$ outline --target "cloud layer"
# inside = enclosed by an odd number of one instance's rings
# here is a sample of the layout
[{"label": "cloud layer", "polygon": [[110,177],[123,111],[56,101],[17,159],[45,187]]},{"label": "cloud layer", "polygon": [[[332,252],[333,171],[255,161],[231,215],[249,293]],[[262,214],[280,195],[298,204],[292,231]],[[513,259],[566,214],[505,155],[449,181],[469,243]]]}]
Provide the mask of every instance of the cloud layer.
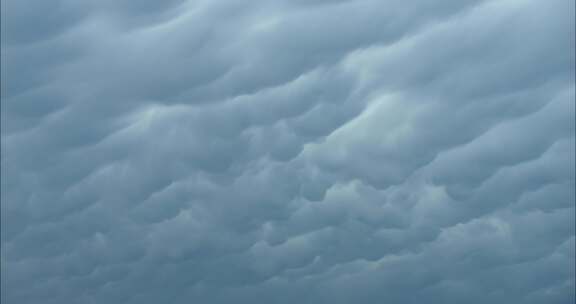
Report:
[{"label": "cloud layer", "polygon": [[259,0],[137,1],[9,0],[2,2],[2,188],[1,237],[2,303],[10,304],[303,303],[407,303],[569,303],[575,299],[574,246],[575,165],[574,2],[569,0],[404,1],[396,0]]}]

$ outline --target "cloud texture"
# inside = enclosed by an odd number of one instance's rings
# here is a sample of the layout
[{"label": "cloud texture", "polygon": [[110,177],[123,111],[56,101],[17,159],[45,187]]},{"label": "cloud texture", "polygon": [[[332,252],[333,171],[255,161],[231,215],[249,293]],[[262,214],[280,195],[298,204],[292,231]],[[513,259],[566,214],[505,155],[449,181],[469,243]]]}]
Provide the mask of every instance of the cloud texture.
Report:
[{"label": "cloud texture", "polygon": [[305,304],[450,303],[496,303],[563,304],[575,301],[574,245],[575,167],[574,2],[570,0],[412,0],[193,0],[42,0],[7,0],[2,2],[2,185],[1,240],[2,303],[13,304],[301,303]]}]

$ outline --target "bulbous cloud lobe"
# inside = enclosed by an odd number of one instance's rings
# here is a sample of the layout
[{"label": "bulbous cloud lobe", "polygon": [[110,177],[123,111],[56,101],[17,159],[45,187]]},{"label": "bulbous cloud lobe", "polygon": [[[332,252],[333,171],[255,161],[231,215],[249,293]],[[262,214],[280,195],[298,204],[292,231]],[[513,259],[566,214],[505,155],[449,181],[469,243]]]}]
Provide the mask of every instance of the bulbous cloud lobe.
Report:
[{"label": "bulbous cloud lobe", "polygon": [[1,240],[2,302],[8,304],[305,303],[534,303],[569,303],[575,301],[574,245],[575,163],[574,2],[569,0],[402,1],[396,0],[260,0],[138,1],[7,0],[2,3],[2,185]]}]

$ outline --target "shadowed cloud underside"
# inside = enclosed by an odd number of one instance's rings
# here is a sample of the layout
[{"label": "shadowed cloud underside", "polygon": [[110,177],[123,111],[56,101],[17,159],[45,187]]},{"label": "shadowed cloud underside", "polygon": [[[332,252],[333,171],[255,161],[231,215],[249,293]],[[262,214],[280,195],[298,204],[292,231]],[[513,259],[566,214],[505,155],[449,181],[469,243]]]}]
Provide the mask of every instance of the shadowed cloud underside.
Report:
[{"label": "shadowed cloud underside", "polygon": [[230,303],[313,304],[462,304],[567,304],[575,301],[575,184],[574,2],[570,0],[337,0],[85,0],[7,0],[2,2],[1,221],[2,304],[226,304]]}]

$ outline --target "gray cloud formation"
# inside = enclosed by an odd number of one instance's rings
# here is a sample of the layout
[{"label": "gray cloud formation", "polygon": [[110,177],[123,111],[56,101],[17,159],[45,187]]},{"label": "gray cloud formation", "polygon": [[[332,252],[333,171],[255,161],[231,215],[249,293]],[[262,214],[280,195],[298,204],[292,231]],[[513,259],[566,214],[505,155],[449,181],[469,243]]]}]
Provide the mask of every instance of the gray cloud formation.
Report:
[{"label": "gray cloud formation", "polygon": [[568,0],[432,1],[362,0],[270,1],[208,0],[137,1],[7,0],[2,3],[2,227],[1,234],[2,304],[193,303],[569,303],[575,301],[574,245],[575,164],[574,3]]}]

